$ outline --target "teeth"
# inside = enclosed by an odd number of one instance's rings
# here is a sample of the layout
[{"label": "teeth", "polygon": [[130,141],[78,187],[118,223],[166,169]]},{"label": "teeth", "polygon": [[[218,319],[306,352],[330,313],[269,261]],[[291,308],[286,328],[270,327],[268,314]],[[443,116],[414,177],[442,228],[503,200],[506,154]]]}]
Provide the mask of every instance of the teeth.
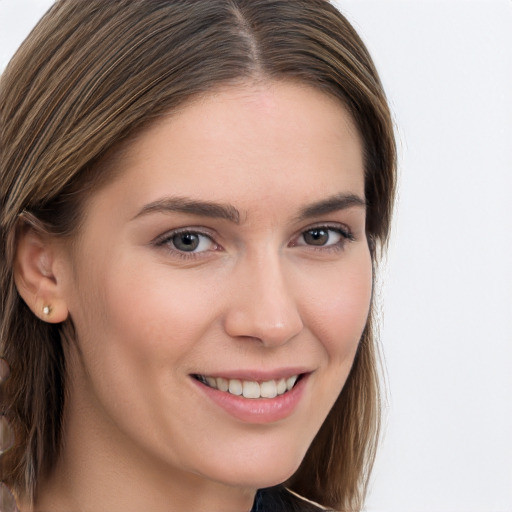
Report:
[{"label": "teeth", "polygon": [[291,390],[295,384],[297,380],[298,376],[297,377],[296,375],[291,377],[286,380],[286,384],[287,390]]},{"label": "teeth", "polygon": [[198,375],[196,376],[198,380],[204,384],[208,385],[208,383],[206,379],[207,378],[201,375]]},{"label": "teeth", "polygon": [[216,386],[214,385],[211,387],[215,387],[221,391],[223,391],[225,392],[229,390],[229,381],[226,379],[220,377],[216,379]]},{"label": "teeth", "polygon": [[243,384],[243,396],[246,398],[260,398],[260,386],[257,382],[251,381],[244,381]]},{"label": "teeth", "polygon": [[277,381],[277,394],[280,395],[287,391],[286,384],[286,380],[284,379],[279,379],[281,380]]},{"label": "teeth", "polygon": [[236,395],[242,395],[243,390],[242,383],[240,380],[236,379],[230,379],[229,382],[229,387],[228,389],[229,393]]},{"label": "teeth", "polygon": [[262,397],[269,398],[273,398],[278,395],[277,394],[277,388],[275,380],[271,380],[271,381],[262,382],[260,385],[260,396]]},{"label": "teeth", "polygon": [[259,383],[255,381],[242,381],[238,379],[227,379],[220,377],[211,377],[196,375],[197,379],[203,383],[213,388],[224,392],[228,392],[234,395],[241,396],[252,399],[263,398],[273,398],[286,392],[291,390],[297,381],[298,375],[292,376],[287,379],[272,380]]}]

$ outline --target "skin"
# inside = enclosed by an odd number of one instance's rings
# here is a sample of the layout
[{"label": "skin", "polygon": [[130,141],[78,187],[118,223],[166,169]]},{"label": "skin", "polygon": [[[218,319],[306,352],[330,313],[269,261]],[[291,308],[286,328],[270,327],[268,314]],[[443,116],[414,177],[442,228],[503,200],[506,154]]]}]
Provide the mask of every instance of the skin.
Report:
[{"label": "skin", "polygon": [[[35,510],[94,512],[99,510],[171,512],[184,510],[238,512],[250,509],[257,489],[281,483],[293,474],[341,390],[349,372],[368,314],[372,283],[371,259],[365,232],[364,175],[361,142],[351,118],[339,102],[311,88],[287,82],[263,82],[233,86],[196,100],[147,129],[123,152],[120,176],[88,200],[83,228],[72,246],[28,232],[19,244],[17,272],[18,287],[27,302],[40,317],[43,304],[52,304],[52,312],[44,320],[58,322],[71,315],[78,339],[67,350],[69,397],[65,408],[63,450],[56,469],[39,487]],[[278,373],[295,367],[308,374],[299,402],[289,415],[277,421],[240,421],[210,400],[191,374],[222,376],[239,370]],[[238,222],[201,213],[161,209],[162,199],[175,197],[218,203],[238,212]],[[176,228],[202,234],[196,252],[179,251],[173,243]],[[358,197],[361,203],[346,201],[327,212],[306,212],[307,207],[333,197]],[[312,228],[324,227],[323,245],[311,245]]]}]

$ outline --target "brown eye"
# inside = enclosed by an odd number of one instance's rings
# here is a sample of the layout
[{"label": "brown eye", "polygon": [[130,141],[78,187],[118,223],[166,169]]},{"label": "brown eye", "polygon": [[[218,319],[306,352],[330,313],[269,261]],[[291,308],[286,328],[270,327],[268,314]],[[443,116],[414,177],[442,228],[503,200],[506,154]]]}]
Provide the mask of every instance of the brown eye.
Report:
[{"label": "brown eye", "polygon": [[314,245],[321,246],[325,245],[329,242],[330,236],[330,232],[333,231],[323,228],[315,228],[307,231],[303,233],[304,242],[309,245]]},{"label": "brown eye", "polygon": [[354,239],[354,238],[350,231],[341,227],[317,226],[319,227],[313,227],[302,232],[296,241],[291,245],[300,246],[306,246],[329,249],[342,248],[346,242]]}]

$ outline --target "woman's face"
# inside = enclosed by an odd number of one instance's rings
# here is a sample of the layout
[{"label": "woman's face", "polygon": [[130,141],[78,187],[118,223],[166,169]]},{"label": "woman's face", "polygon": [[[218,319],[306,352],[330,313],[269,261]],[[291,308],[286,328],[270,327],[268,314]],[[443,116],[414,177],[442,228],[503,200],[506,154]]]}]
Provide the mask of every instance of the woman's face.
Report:
[{"label": "woman's face", "polygon": [[190,103],[179,112],[158,121],[129,146],[118,163],[123,168],[119,178],[99,191],[87,204],[84,225],[76,245],[62,265],[67,272],[63,287],[69,312],[75,325],[79,350],[69,352],[69,397],[66,408],[65,441],[71,450],[75,438],[92,454],[101,450],[103,464],[142,468],[146,476],[157,470],[186,485],[191,482],[216,483],[248,489],[271,486],[287,479],[296,469],[339,394],[350,370],[368,314],[372,284],[372,265],[365,232],[364,176],[361,143],[352,119],[337,101],[305,85],[269,82],[223,89]]}]

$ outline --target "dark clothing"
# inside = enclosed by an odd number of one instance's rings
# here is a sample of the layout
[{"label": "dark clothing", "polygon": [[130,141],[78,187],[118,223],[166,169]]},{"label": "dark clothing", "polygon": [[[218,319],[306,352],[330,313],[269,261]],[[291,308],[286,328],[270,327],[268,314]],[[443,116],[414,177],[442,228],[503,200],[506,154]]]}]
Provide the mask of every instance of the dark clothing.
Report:
[{"label": "dark clothing", "polygon": [[277,486],[272,488],[262,489],[257,492],[251,512],[319,512],[323,510],[317,506],[304,500],[303,500],[291,493],[282,486]]}]

